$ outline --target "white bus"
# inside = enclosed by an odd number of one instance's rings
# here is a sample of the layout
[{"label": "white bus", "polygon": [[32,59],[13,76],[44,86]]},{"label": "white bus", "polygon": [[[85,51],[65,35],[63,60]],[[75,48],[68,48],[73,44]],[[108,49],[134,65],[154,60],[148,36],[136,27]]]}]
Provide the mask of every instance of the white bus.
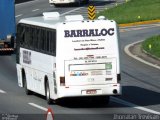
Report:
[{"label": "white bus", "polygon": [[70,16],[60,17],[58,13],[52,12],[52,17],[50,13],[44,13],[44,16],[39,17],[27,18],[20,20],[17,27],[17,63],[18,85],[25,88],[26,94],[30,94],[30,92],[35,92],[42,95],[46,96],[47,102],[50,103],[54,100],[65,97],[90,97],[91,99],[99,101],[99,100],[109,102],[109,96],[114,95],[121,95],[120,72],[119,47],[118,43],[119,39],[118,30],[116,22],[112,20],[108,20],[103,17],[99,17],[99,19],[93,20],[84,20],[83,16],[79,15],[74,15]]},{"label": "white bus", "polygon": [[49,2],[51,5],[54,4],[56,6],[63,4],[67,4],[76,3],[77,5],[81,5],[83,3],[88,4],[89,2],[89,0],[49,0]]}]

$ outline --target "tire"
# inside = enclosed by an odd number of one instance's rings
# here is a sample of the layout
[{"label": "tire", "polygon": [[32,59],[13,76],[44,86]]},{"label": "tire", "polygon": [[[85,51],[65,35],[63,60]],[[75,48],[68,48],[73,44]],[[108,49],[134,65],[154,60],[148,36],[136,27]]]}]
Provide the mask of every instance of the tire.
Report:
[{"label": "tire", "polygon": [[50,90],[48,80],[45,84],[45,94],[48,105],[49,104],[53,103],[52,102],[51,98],[50,97]]},{"label": "tire", "polygon": [[55,7],[60,7],[60,5],[58,4],[54,4]]},{"label": "tire", "polygon": [[14,48],[15,37],[13,36],[11,36],[11,43],[10,47],[13,48]]},{"label": "tire", "polygon": [[55,7],[63,7],[65,5],[63,4],[54,4]]},{"label": "tire", "polygon": [[26,95],[31,95],[32,93],[32,91],[28,90],[27,85],[26,76],[24,74],[23,79],[24,83],[24,87]]}]

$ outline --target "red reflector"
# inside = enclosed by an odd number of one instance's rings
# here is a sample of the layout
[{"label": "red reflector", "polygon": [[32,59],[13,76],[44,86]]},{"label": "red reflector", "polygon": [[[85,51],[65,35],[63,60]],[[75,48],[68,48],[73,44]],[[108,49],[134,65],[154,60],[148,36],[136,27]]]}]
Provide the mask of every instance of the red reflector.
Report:
[{"label": "red reflector", "polygon": [[60,84],[61,86],[65,86],[65,77],[60,77]]}]

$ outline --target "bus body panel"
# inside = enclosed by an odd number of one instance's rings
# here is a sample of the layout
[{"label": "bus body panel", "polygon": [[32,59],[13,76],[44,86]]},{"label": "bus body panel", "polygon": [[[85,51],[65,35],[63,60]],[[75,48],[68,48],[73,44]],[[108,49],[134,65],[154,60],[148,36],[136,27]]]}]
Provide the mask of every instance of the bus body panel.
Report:
[{"label": "bus body panel", "polygon": [[[45,95],[45,77],[47,77],[49,83],[50,93],[50,98],[55,99],[66,97],[90,96],[119,95],[121,94],[121,85],[118,80],[118,76],[120,73],[119,47],[118,40],[119,40],[117,24],[113,21],[107,20],[100,20],[88,21],[84,21],[80,21],[58,22],[58,20],[55,26],[51,24],[49,28],[56,30],[56,54],[47,54],[42,51],[37,51],[33,49],[20,47],[20,61],[17,65],[18,82],[21,88],[23,84],[22,75],[22,69],[25,69],[27,79],[28,89],[43,95]],[[45,28],[45,23],[47,29],[51,21],[49,20],[49,24],[46,24],[47,20],[42,21],[42,25],[40,20],[34,18],[30,20],[28,19],[22,20],[23,24],[31,25],[31,26],[35,24],[36,28],[41,27]],[[34,22],[37,20],[39,22]],[[60,82],[64,82],[63,84]]]},{"label": "bus body panel", "polygon": [[[65,61],[65,72],[66,86],[72,86],[79,85],[77,86],[88,85],[101,85],[108,84],[117,83],[117,79],[116,64],[116,60],[115,58],[112,58],[108,59],[95,59],[83,60],[79,60]],[[106,68],[108,64],[112,66],[112,69],[106,69]],[[86,61],[96,61],[93,63],[86,63]]]},{"label": "bus body panel", "polygon": [[22,74],[22,66],[20,64],[16,64],[17,72],[18,83],[19,87],[23,87]]},{"label": "bus body panel", "polygon": [[[122,93],[121,92],[121,87],[117,79],[117,75],[120,74],[119,48],[118,43],[119,35],[118,37],[117,28],[118,30],[116,23],[113,21],[102,20],[98,20],[93,22],[91,21],[87,22],[87,21],[83,22],[75,21],[59,25],[58,29],[57,30],[57,42],[60,46],[61,47],[57,47],[57,63],[56,61],[57,68],[65,68],[65,70],[62,69],[57,71],[57,80],[59,81],[60,77],[64,76],[65,78],[65,86],[61,86],[58,82],[59,89],[59,93],[62,98],[64,94],[68,94],[65,92],[63,95],[63,91],[64,87],[70,87],[68,89],[68,91],[74,91],[74,89],[72,90],[72,87],[77,87],[77,89],[82,87],[84,89],[89,89],[93,88],[89,86],[97,86],[96,89],[101,89],[101,86],[106,85],[106,89],[102,90],[102,96],[105,93],[109,95],[114,95],[113,90],[115,89],[114,87],[108,88],[108,85],[111,84],[115,85],[117,90],[117,95]],[[91,30],[92,32],[85,36],[81,36],[83,31],[84,30]],[[107,64],[111,64],[112,68],[111,70],[106,70]],[[102,29],[103,31],[104,36],[98,36],[98,31],[100,32]],[[105,29],[108,30],[108,34],[105,35]],[[106,92],[109,88],[111,92]],[[81,96],[80,92],[78,93],[76,93],[76,94]],[[95,30],[95,33],[93,33],[93,30]],[[82,91],[82,89],[79,89],[79,91]],[[73,92],[72,96],[74,96],[74,92]],[[78,32],[79,29],[79,34]]]},{"label": "bus body panel", "polygon": [[[52,67],[55,62],[55,57],[54,57],[50,55],[41,54],[40,52],[36,52],[28,49],[20,48],[20,52],[21,56],[20,58],[21,68],[20,65],[17,65],[18,72],[18,76],[20,76],[19,79],[18,77],[19,81],[23,81],[20,79],[22,79],[21,75],[22,67],[25,70],[26,78],[28,86],[28,89],[34,91],[43,95],[45,95],[44,80],[46,75],[49,82],[50,88],[51,90],[53,85],[54,87],[53,76],[53,71],[55,71],[55,69],[56,68]],[[22,86],[21,84],[20,86]],[[54,91],[53,89],[52,91]],[[51,94],[53,94],[52,92]]]},{"label": "bus body panel", "polygon": [[[121,89],[121,85],[119,84],[107,84],[105,85],[97,85],[99,86],[95,85],[81,86],[71,86],[67,88],[64,87],[59,89],[59,91],[58,98],[69,97],[78,97],[82,96],[80,97],[91,96],[104,96],[117,95],[121,95],[122,91]],[[113,94],[113,90],[117,90],[117,94]],[[89,91],[93,91],[95,93],[86,93]]]}]

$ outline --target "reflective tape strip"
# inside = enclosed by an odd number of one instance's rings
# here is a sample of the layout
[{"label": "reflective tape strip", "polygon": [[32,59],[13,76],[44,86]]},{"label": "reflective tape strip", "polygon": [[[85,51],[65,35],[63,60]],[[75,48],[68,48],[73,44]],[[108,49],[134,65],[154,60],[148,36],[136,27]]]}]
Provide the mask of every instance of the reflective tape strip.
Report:
[{"label": "reflective tape strip", "polygon": [[13,51],[15,49],[11,48],[0,48],[0,51]]}]

